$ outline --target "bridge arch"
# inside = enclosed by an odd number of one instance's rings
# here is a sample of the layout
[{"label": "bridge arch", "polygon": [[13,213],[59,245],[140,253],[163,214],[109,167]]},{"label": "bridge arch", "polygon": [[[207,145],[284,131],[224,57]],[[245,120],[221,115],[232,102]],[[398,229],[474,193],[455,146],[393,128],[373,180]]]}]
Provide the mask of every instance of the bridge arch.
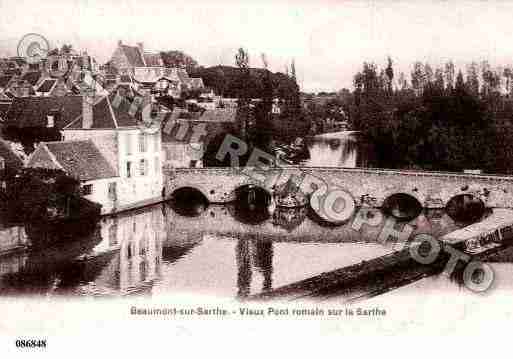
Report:
[{"label": "bridge arch", "polygon": [[170,195],[170,201],[171,205],[176,212],[182,215],[187,216],[195,216],[199,215],[209,206],[209,202],[208,197],[204,194],[202,190],[194,186],[184,186],[175,189]]},{"label": "bridge arch", "polygon": [[267,189],[261,186],[255,184],[247,183],[237,186],[233,191],[233,197],[238,204],[246,204],[250,205],[266,207],[270,205],[273,196],[271,192]]},{"label": "bridge arch", "polygon": [[200,195],[206,199],[208,202],[208,196],[205,190],[195,185],[183,185],[185,186],[178,187],[173,190],[169,195],[171,199],[176,199],[178,195],[178,197],[180,197],[188,195],[195,196],[200,196]]},{"label": "bridge arch", "polygon": [[470,192],[468,193],[460,193],[453,196],[448,200],[445,206],[445,210],[450,217],[454,220],[458,222],[473,222],[478,220],[484,215],[486,206],[483,200],[479,195],[475,193]]},{"label": "bridge arch", "polygon": [[423,202],[416,196],[406,192],[399,192],[388,195],[384,200],[381,207],[384,212],[396,218],[404,220],[410,220],[415,218],[422,212],[423,208]]}]

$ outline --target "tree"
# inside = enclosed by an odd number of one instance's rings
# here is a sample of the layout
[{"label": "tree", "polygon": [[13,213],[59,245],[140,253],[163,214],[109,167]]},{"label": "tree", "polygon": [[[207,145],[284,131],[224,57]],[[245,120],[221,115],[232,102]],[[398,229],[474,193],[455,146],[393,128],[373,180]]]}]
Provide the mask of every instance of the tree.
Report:
[{"label": "tree", "polygon": [[456,79],[455,90],[459,92],[465,91],[465,83],[463,77],[462,71],[460,70],[459,69]]},{"label": "tree", "polygon": [[393,91],[392,88],[393,79],[394,77],[393,64],[392,60],[390,56],[388,56],[387,61],[387,66],[385,72],[386,75],[388,80],[387,82],[387,86],[388,94],[391,95]]},{"label": "tree", "polygon": [[379,84],[377,72],[377,66],[373,63],[364,62],[363,67],[362,75],[363,85],[363,94],[367,97],[374,97],[378,95],[379,89]]},{"label": "tree", "polygon": [[297,81],[296,76],[295,62],[293,58],[291,62],[291,68],[290,66],[291,72],[291,78],[295,81]]},{"label": "tree", "polygon": [[248,90],[247,86],[250,81],[249,59],[249,55],[245,49],[241,47],[235,56],[235,61],[238,68],[240,72],[239,85],[238,87],[239,91],[238,100],[237,117],[237,121],[239,125],[241,131],[241,135],[246,139],[249,123],[250,110],[249,105],[250,99]]},{"label": "tree", "polygon": [[506,80],[506,90],[509,96],[511,93],[511,79],[513,75],[513,72],[511,68],[507,67],[503,70],[503,74]]},{"label": "tree", "polygon": [[401,90],[406,90],[408,87],[408,83],[405,76],[404,72],[401,72],[399,75],[398,81],[398,85]]},{"label": "tree", "polygon": [[159,52],[165,67],[172,68],[174,67],[185,68],[188,73],[194,72],[198,67],[197,61],[187,54],[183,52],[175,50],[170,50],[172,51],[167,51]]},{"label": "tree", "polygon": [[441,92],[443,92],[445,88],[444,72],[443,71],[441,68],[437,68],[435,71],[434,76],[434,84],[435,88]]},{"label": "tree", "polygon": [[432,68],[429,64],[430,63],[427,63],[424,65],[425,79],[427,83],[432,83],[433,81],[434,74]]},{"label": "tree", "polygon": [[445,65],[444,73],[445,75],[445,82],[448,90],[451,91],[454,87],[455,68],[453,63],[452,61],[448,61]]},{"label": "tree", "polygon": [[425,76],[424,67],[422,63],[418,61],[414,63],[414,68],[412,73],[411,74],[411,79],[412,87],[417,95],[423,94],[422,93],[425,83]]},{"label": "tree", "polygon": [[466,86],[470,94],[477,98],[479,95],[479,82],[478,67],[477,63],[473,62],[467,66],[467,69]]}]

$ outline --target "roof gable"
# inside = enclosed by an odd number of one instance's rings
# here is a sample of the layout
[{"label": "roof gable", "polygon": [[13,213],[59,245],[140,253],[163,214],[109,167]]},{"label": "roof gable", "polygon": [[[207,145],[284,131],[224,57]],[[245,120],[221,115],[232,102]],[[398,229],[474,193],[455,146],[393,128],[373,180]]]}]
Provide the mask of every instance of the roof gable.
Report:
[{"label": "roof gable", "polygon": [[[133,116],[130,113],[131,102],[120,91],[120,96],[116,99],[119,89],[117,91],[113,92],[108,96],[101,97],[93,106],[93,122],[91,128],[94,129],[115,129],[119,127],[132,127],[137,126],[140,115],[140,111],[137,111]],[[80,114],[76,120],[71,122],[65,129],[79,129],[84,128],[83,126],[82,115]]]},{"label": "roof gable", "polygon": [[59,114],[55,118],[55,127],[61,129],[76,119],[82,113],[82,96],[73,96],[31,97],[14,98],[12,103],[6,116],[8,126],[23,128],[24,127],[46,127],[47,119],[47,115],[52,114]]},{"label": "roof gable", "polygon": [[129,46],[125,45],[121,45],[120,47],[125,55],[130,66],[135,67],[145,66],[144,60],[139,48],[137,47]]},{"label": "roof gable", "polygon": [[27,81],[31,86],[35,86],[41,77],[42,75],[41,71],[29,71],[22,76],[22,80]]},{"label": "roof gable", "polygon": [[53,157],[58,165],[69,175],[82,181],[86,181],[107,178],[117,177],[117,173],[108,162],[91,140],[82,140],[80,141],[71,141],[49,142],[43,143],[43,145]]}]

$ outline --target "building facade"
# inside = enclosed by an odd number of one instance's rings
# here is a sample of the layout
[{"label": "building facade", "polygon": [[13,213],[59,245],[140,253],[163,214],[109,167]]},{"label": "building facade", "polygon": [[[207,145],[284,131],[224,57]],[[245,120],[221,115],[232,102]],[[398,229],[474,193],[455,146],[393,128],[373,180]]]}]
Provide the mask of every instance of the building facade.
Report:
[{"label": "building facade", "polygon": [[62,130],[64,141],[87,139],[91,140],[115,170],[118,176],[115,192],[116,206],[113,210],[121,210],[145,202],[160,201],[163,187],[162,164],[161,133],[160,128],[150,131],[140,124],[136,113],[133,117],[130,113],[130,103],[126,100],[114,107],[112,103],[113,95],[109,97],[102,97],[91,104],[84,96],[83,115],[68,126]]}]

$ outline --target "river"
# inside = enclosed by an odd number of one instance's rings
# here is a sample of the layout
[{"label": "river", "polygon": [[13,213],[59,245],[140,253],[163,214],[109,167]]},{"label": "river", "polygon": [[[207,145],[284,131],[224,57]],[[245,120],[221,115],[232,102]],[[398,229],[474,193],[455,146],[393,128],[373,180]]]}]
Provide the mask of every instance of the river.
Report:
[{"label": "river", "polygon": [[[0,296],[98,296],[115,297],[138,294],[156,297],[175,293],[212,295],[229,298],[240,298],[277,288],[328,271],[344,267],[396,251],[392,244],[378,242],[378,236],[386,221],[397,221],[377,209],[360,210],[345,224],[334,226],[320,222],[305,209],[284,210],[276,209],[258,216],[233,205],[215,205],[199,204],[194,211],[184,211],[179,205],[166,203],[103,218],[89,233],[75,236],[54,231],[25,225],[5,225],[0,231],[0,243],[4,246],[0,256]],[[371,158],[367,147],[359,145],[357,133],[340,133],[317,137],[309,144],[310,158],[305,164],[313,166],[333,166],[354,167],[368,164]],[[463,226],[441,210],[423,210],[418,217],[406,222],[414,228],[414,233],[428,233],[438,237]],[[37,242],[41,236],[59,239],[58,244],[39,250],[28,247],[32,242]],[[441,287],[459,286],[442,278],[438,280],[424,280],[418,285],[430,288],[440,283]],[[355,227],[354,223],[358,216],[381,218],[375,225]],[[499,259],[503,273],[505,266],[511,270],[511,255]],[[411,291],[411,285],[394,292]]]},{"label": "river", "polygon": [[318,135],[307,141],[308,150],[310,158],[302,162],[302,165],[313,167],[343,167],[347,168],[362,167],[372,167],[374,155],[372,147],[358,131],[345,131]]}]

